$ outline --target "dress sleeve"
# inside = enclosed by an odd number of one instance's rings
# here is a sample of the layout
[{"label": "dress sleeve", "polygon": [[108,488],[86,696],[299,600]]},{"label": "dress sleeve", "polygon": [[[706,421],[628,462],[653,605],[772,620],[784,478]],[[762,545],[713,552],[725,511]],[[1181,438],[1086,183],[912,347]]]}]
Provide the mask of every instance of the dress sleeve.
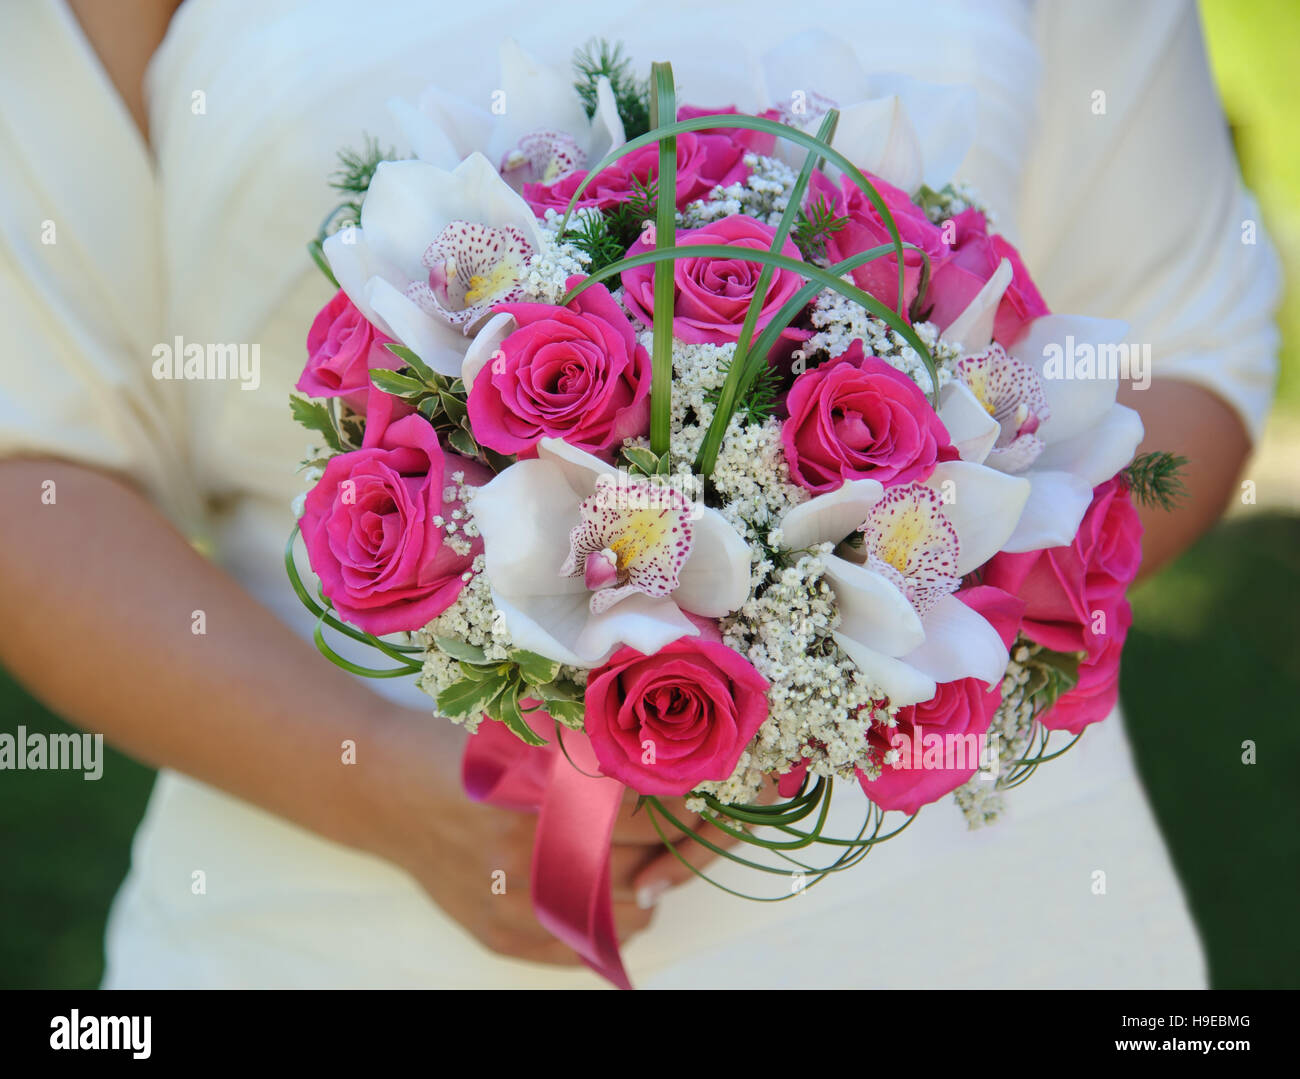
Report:
[{"label": "dress sleeve", "polygon": [[162,332],[163,293],[159,268],[158,216],[152,168],[142,139],[64,3],[50,1],[0,7],[0,38],[7,42],[5,63],[0,66],[0,327],[0,456],[35,455],[60,457],[123,475],[143,490],[185,530],[194,525],[195,501],[186,479],[181,386],[152,378],[154,348],[166,342]]},{"label": "dress sleeve", "polygon": [[1281,293],[1281,267],[1261,224],[1256,200],[1243,188],[1228,130],[1207,63],[1194,4],[1180,0],[1102,1],[1046,0],[1035,9],[1035,29],[1043,62],[1037,135],[1025,175],[1020,223],[1022,250],[1051,309],[1128,320],[1131,345],[1150,344],[1154,377],[1186,380],[1210,389],[1234,408],[1254,441],[1259,439],[1274,392],[1279,336],[1272,316]]}]

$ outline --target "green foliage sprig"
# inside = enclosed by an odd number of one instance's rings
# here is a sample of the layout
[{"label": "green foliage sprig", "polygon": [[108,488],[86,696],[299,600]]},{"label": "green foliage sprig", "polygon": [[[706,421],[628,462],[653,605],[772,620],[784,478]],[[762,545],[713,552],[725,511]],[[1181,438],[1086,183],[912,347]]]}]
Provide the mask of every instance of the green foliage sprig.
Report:
[{"label": "green foliage sprig", "polygon": [[438,710],[450,717],[476,717],[482,714],[504,723],[511,731],[528,744],[536,746],[548,744],[529,727],[526,716],[543,709],[561,724],[580,728],[584,712],[583,688],[561,677],[561,664],[527,650],[513,650],[506,661],[490,661],[481,649],[455,638],[436,638],[434,643],[440,650],[458,661],[463,677],[446,687],[437,696]]},{"label": "green foliage sprig", "polygon": [[[763,368],[743,393],[734,410],[733,415],[740,415],[746,423],[760,423],[772,415],[781,398],[782,386],[782,376],[777,368],[770,366]],[[706,392],[705,399],[712,405],[717,406],[721,396],[721,386]]]},{"label": "green foliage sprig", "polygon": [[1188,458],[1168,452],[1150,452],[1136,457],[1122,473],[1135,501],[1146,507],[1171,511],[1177,508],[1188,496],[1180,472],[1188,463]]},{"label": "green foliage sprig", "polygon": [[592,260],[587,269],[587,273],[596,273],[622,258],[644,230],[646,222],[654,219],[657,211],[657,182],[633,176],[631,180],[631,193],[628,199],[607,210],[581,214],[574,219],[574,223],[564,231],[561,238],[587,254]]},{"label": "green foliage sprig", "polygon": [[374,368],[370,373],[372,383],[379,389],[407,402],[429,421],[443,442],[462,456],[480,460],[495,472],[500,472],[515,460],[512,456],[503,455],[479,444],[474,436],[468,415],[466,387],[460,378],[451,378],[435,372],[408,348],[389,341],[386,347],[403,361],[406,366],[398,372]]},{"label": "green foliage sprig", "polygon": [[1034,702],[1033,710],[1036,715],[1048,710],[1065,694],[1074,688],[1078,682],[1081,657],[1079,653],[1063,653],[1034,645],[1030,650],[1030,655],[1022,665],[1030,672],[1024,690],[1025,696]]},{"label": "green foliage sprig", "polygon": [[819,195],[798,212],[791,235],[794,242],[804,257],[811,260],[825,257],[827,241],[833,233],[843,229],[848,223],[849,217],[836,215],[824,197]]},{"label": "green foliage sprig", "polygon": [[368,135],[363,135],[363,144],[360,150],[345,148],[339,152],[339,165],[329,178],[329,185],[345,197],[323,220],[314,239],[307,246],[313,261],[329,281],[337,288],[339,284],[329,267],[323,252],[323,242],[334,232],[348,225],[359,225],[362,204],[378,166],[385,161],[396,160],[398,156],[395,149],[382,149],[377,140]]},{"label": "green foliage sprig", "polygon": [[379,165],[384,161],[397,159],[396,149],[383,150],[377,140],[369,135],[363,135],[363,144],[360,150],[345,148],[339,152],[339,165],[329,179],[330,186],[345,197],[341,206],[351,211],[351,221],[359,223],[362,203]]},{"label": "green foliage sprig", "polygon": [[650,93],[648,80],[639,78],[635,75],[630,59],[625,56],[621,43],[611,43],[603,39],[593,39],[574,52],[573,65],[576,77],[574,87],[590,119],[597,111],[597,86],[601,76],[609,79],[626,138],[630,139],[646,133],[650,128]]}]

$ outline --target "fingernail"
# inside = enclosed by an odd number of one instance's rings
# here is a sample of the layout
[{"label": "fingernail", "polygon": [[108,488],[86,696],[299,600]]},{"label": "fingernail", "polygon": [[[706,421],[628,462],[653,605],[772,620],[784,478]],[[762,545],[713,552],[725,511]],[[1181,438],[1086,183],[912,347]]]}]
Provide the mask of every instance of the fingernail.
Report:
[{"label": "fingernail", "polygon": [[645,910],[651,909],[656,906],[658,900],[668,888],[668,882],[661,880],[656,880],[640,887],[636,894],[636,901],[639,908]]}]

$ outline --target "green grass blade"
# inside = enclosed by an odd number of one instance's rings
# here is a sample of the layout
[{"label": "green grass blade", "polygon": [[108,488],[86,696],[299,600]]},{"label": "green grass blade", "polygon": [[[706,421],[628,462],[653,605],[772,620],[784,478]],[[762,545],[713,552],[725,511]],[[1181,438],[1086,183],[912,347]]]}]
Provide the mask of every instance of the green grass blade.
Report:
[{"label": "green grass blade", "polygon": [[899,260],[899,292],[897,313],[903,315],[904,287],[903,245],[894,217],[875,188],[858,167],[824,141],[788,125],[758,117],[743,115],[709,115],[669,124],[627,142],[612,151],[589,171],[573,194],[562,221],[562,230],[567,227],[569,218],[586,189],[598,174],[628,154],[669,136],[717,128],[733,128],[768,133],[816,152],[847,175],[880,214]]},{"label": "green grass blade", "polygon": [[[670,450],[674,296],[674,262],[671,257],[655,264],[653,298],[655,316],[653,328],[650,439],[652,452],[662,456]],[[675,246],[676,185],[677,141],[675,135],[659,138],[659,164],[656,186],[655,250],[672,250]],[[654,130],[676,118],[675,91],[671,64],[655,62],[652,66],[651,125]]]},{"label": "green grass blade", "polygon": [[[746,371],[752,341],[774,272],[772,265],[764,265],[741,328],[732,362],[719,396],[717,406],[696,462],[696,470],[707,477],[712,472],[723,436],[737,407],[742,379]],[[771,251],[775,254],[780,254],[802,206],[803,198],[813,172],[822,160],[820,152],[810,149],[793,187],[786,207],[775,231]],[[832,109],[826,114],[818,133],[818,140],[829,145],[839,118],[839,111]]]}]

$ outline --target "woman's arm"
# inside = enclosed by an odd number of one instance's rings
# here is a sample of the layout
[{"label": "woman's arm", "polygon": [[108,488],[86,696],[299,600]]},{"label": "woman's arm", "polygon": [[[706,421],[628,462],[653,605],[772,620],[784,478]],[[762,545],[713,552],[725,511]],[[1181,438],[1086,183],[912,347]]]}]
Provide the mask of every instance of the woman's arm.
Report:
[{"label": "woman's arm", "polygon": [[[51,708],[145,762],[183,772],[332,840],[377,855],[412,873],[448,914],[493,950],[540,961],[573,963],[573,954],[543,931],[531,913],[526,886],[492,894],[492,871],[503,868],[511,881],[527,882],[534,818],[470,803],[459,789],[457,730],[432,716],[396,707],[321,658],[220,569],[199,556],[142,496],[110,475],[51,459],[8,459],[0,468],[0,595],[5,596],[5,617],[0,620],[0,662]],[[650,917],[633,903],[631,878],[658,846],[625,821],[613,862],[617,920],[624,935],[645,926]],[[42,504],[42,483],[55,481],[56,501]],[[345,739],[356,743],[355,764],[343,764]],[[196,611],[203,611],[205,633],[192,632]]]}]

